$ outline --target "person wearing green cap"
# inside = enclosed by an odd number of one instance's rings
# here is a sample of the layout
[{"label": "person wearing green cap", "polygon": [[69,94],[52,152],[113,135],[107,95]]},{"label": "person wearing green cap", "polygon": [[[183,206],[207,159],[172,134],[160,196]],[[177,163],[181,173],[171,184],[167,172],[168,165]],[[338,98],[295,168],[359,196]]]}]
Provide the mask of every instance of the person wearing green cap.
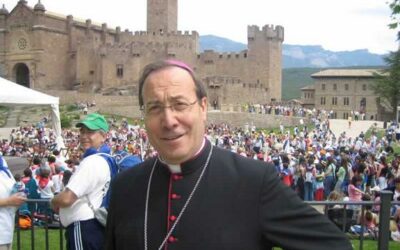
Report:
[{"label": "person wearing green cap", "polygon": [[110,154],[110,149],[105,143],[109,129],[106,119],[102,115],[95,113],[91,113],[75,125],[80,129],[80,146],[84,152],[83,159],[70,179],[64,191],[61,192],[52,199],[52,205],[55,210],[59,210],[61,223],[66,227],[67,249],[71,250],[80,249],[103,249],[104,235],[105,228],[94,218],[94,209],[101,206],[103,198],[107,191],[110,183],[110,172],[108,162],[101,156],[96,153],[105,153]]}]

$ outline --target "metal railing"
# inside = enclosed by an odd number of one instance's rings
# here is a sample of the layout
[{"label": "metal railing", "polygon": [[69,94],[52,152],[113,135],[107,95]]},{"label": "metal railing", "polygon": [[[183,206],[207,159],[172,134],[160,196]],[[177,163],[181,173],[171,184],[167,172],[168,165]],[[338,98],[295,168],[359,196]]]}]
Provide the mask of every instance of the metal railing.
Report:
[{"label": "metal railing", "polygon": [[[22,249],[21,241],[23,240],[21,237],[21,231],[30,231],[30,249],[32,250],[36,249],[36,245],[35,241],[36,232],[38,228],[44,228],[44,246],[37,247],[37,249],[54,250],[50,247],[50,243],[49,230],[55,229],[59,231],[59,249],[62,250],[65,248],[64,235],[64,229],[59,220],[56,220],[54,214],[50,208],[48,199],[28,199],[27,201],[28,209],[29,213],[26,213],[26,209],[22,210],[18,210],[16,216],[15,230],[16,238],[16,244],[17,250]],[[26,215],[30,217],[31,222],[31,226],[27,229],[21,229],[19,222],[19,218],[20,214]]]},{"label": "metal railing", "polygon": [[330,206],[338,205],[342,206],[341,210],[344,212],[342,214],[341,229],[343,232],[347,232],[347,228],[349,224],[351,225],[355,223],[349,223],[348,213],[347,213],[349,206],[355,205],[361,207],[360,212],[360,229],[361,233],[359,235],[360,244],[359,249],[363,250],[363,245],[365,237],[364,235],[365,225],[365,216],[366,206],[380,206],[379,215],[379,221],[377,235],[378,233],[378,250],[389,250],[390,232],[390,216],[391,206],[395,204],[400,204],[400,202],[392,202],[393,193],[389,191],[380,191],[380,201],[376,202],[372,201],[350,202],[350,201],[309,201],[305,202],[313,206],[324,206],[324,214],[328,216],[328,211]]},{"label": "metal railing", "polygon": [[[360,214],[363,215],[366,210],[366,206],[380,205],[378,233],[378,250],[389,250],[390,230],[389,231],[390,220],[390,211],[393,204],[400,204],[400,202],[391,202],[393,193],[389,191],[382,191],[380,194],[380,201],[378,202],[369,201],[357,202],[318,201],[307,201],[307,203],[313,206],[323,206],[323,213],[329,217],[328,213],[329,207],[336,205],[342,206],[341,210],[343,211],[342,215],[341,228],[342,232],[347,232],[349,224],[352,224],[349,220],[347,212],[349,206],[356,205],[361,207]],[[49,211],[50,213],[38,215],[39,214],[31,214],[30,216],[32,220],[32,226],[30,229],[31,240],[30,245],[32,250],[35,250],[35,225],[43,227],[45,234],[45,246],[38,249],[50,250],[49,239],[49,230],[52,226],[51,222],[54,221],[54,215]],[[64,235],[64,229],[58,220],[59,242],[59,249],[62,250],[65,248]],[[360,217],[361,234],[359,234],[359,240],[360,242],[359,249],[363,250],[363,245],[365,238],[363,233],[365,228],[364,223],[364,216]],[[17,250],[21,250],[21,230],[18,223],[16,223],[16,242]],[[49,200],[37,199],[30,199],[26,202],[31,205],[49,204]]]}]

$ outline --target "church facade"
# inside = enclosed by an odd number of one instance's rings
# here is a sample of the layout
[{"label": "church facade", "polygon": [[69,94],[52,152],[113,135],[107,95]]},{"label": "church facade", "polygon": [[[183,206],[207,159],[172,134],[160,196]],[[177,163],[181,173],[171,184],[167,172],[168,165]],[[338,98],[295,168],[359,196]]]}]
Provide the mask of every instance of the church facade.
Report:
[{"label": "church facade", "polygon": [[108,27],[106,23],[96,24],[89,19],[81,20],[69,15],[65,16],[48,11],[40,1],[31,8],[25,0],[20,0],[10,12],[4,7],[0,10],[0,76],[37,90],[75,90],[79,92],[128,95],[136,95],[139,76],[142,68],[147,64],[155,60],[171,58],[182,60],[191,65],[196,73],[203,81],[207,89],[210,104],[217,108],[223,104],[266,103],[281,100],[282,62],[282,43],[284,39],[284,30],[282,26],[267,25],[263,27],[247,26],[248,48],[240,53],[219,53],[211,50],[199,52],[199,34],[195,31],[178,31],[178,0],[147,0],[147,31],[134,31]]}]

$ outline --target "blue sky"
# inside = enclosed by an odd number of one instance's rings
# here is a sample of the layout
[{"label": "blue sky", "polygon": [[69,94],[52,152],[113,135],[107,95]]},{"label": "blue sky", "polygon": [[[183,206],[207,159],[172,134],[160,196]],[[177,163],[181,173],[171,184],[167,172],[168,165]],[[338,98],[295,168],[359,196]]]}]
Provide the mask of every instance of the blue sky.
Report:
[{"label": "blue sky", "polygon": [[[390,22],[390,10],[386,0],[179,0],[178,21],[180,30],[196,30],[202,35],[211,34],[228,38],[240,42],[247,43],[247,25],[257,25],[262,26],[266,24],[281,25],[285,27],[285,44],[313,45],[320,45],[329,50],[336,51],[367,49],[371,52],[383,54],[398,48],[395,30],[389,30],[387,26]],[[90,19],[97,23],[107,23],[109,27],[121,26],[122,30],[128,29],[132,31],[146,29],[146,0],[114,0],[110,1],[82,0],[41,0],[47,10],[66,15],[71,14],[75,17],[83,19]],[[18,0],[0,0],[10,12],[14,8]],[[28,5],[32,7],[36,4],[38,0],[28,0]]]}]

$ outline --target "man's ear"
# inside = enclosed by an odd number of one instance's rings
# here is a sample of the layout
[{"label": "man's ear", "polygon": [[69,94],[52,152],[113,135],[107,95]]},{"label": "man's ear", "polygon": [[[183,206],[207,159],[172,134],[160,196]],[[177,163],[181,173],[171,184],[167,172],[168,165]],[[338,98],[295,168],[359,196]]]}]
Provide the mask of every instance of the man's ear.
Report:
[{"label": "man's ear", "polygon": [[203,117],[204,122],[206,122],[207,118],[208,102],[207,97],[203,97],[199,102],[200,107],[202,111]]}]

